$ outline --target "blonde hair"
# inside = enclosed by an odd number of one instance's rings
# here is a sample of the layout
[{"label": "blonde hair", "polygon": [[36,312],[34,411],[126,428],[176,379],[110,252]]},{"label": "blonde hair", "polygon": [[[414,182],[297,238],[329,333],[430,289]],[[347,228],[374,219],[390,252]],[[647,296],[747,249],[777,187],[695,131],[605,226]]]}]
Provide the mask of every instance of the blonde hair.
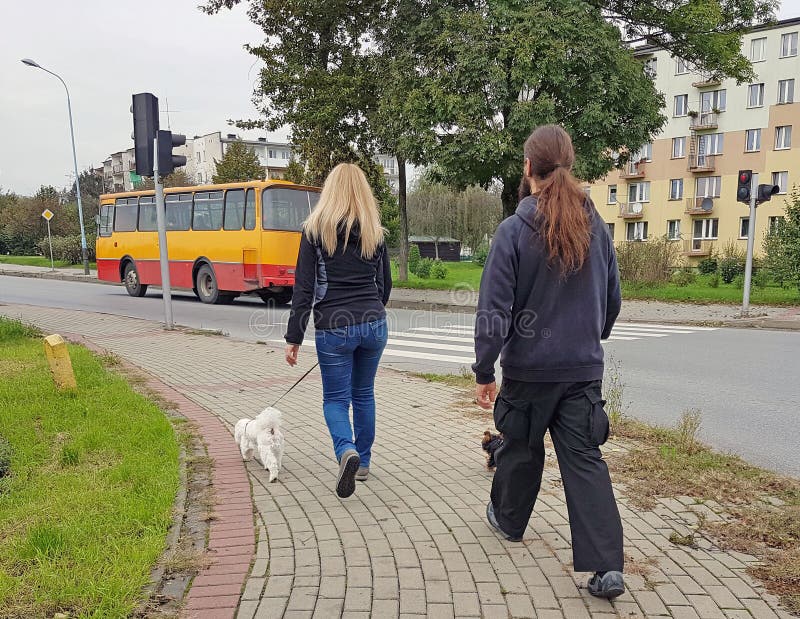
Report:
[{"label": "blonde hair", "polygon": [[321,244],[328,255],[333,255],[337,249],[339,229],[344,224],[346,246],[353,226],[358,225],[362,258],[372,258],[384,240],[384,230],[381,225],[379,211],[370,186],[363,171],[355,164],[343,163],[336,166],[327,177],[323,186],[319,202],[304,224],[304,231],[309,240]]}]

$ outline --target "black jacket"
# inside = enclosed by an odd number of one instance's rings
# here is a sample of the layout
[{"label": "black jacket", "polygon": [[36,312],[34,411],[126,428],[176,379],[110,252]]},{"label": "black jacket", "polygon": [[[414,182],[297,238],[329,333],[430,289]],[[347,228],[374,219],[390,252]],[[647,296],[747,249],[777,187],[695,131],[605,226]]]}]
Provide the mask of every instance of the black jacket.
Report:
[{"label": "black jacket", "polygon": [[621,308],[621,296],[615,250],[606,225],[590,201],[585,204],[591,215],[592,233],[588,257],[580,271],[563,278],[557,265],[549,265],[546,250],[535,221],[537,198],[530,196],[521,201],[514,215],[503,221],[497,229],[482,277],[475,331],[476,363],[472,366],[479,384],[494,382],[494,365],[499,354],[504,376],[515,380],[531,382],[574,382],[602,380],[604,367],[601,340],[608,337]]},{"label": "black jacket", "polygon": [[389,255],[383,243],[372,258],[364,259],[361,255],[359,231],[354,227],[345,247],[344,232],[340,230],[339,245],[333,255],[328,255],[322,247],[313,243],[303,233],[298,255],[291,309],[285,339],[289,344],[302,344],[309,317],[313,310],[315,329],[320,330],[335,328],[368,322],[385,317],[385,306],[388,301],[392,285]]}]

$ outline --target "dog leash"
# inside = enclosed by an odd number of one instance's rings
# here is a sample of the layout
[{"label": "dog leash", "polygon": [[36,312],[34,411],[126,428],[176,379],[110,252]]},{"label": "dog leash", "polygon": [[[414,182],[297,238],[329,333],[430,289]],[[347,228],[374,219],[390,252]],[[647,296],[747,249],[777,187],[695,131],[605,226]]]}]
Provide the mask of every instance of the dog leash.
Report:
[{"label": "dog leash", "polygon": [[320,363],[317,362],[296,381],[289,389],[285,392],[274,402],[269,406],[273,407],[277,405],[277,404],[306,378]]}]

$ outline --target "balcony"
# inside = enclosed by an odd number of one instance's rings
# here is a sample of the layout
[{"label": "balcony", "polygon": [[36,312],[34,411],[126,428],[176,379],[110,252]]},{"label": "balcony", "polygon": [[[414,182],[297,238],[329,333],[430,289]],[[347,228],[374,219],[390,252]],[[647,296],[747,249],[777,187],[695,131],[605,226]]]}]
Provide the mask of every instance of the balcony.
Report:
[{"label": "balcony", "polygon": [[620,172],[620,179],[634,179],[643,178],[645,175],[645,161],[641,161],[637,162],[628,162]]},{"label": "balcony", "polygon": [[698,155],[690,155],[688,169],[695,173],[713,172],[715,169],[715,155],[703,154]]},{"label": "balcony", "polygon": [[619,203],[619,218],[635,220],[636,219],[640,219],[644,216],[643,209],[643,203],[639,202],[633,202],[629,203]]},{"label": "balcony", "polygon": [[703,112],[696,115],[691,118],[690,128],[695,131],[700,130],[712,130],[718,128],[718,115],[713,112]]},{"label": "balcony", "polygon": [[121,174],[123,171],[123,165],[121,164],[117,164],[112,166],[112,170],[113,174]]},{"label": "balcony", "polygon": [[693,239],[684,241],[684,256],[691,257],[702,257],[711,255],[713,248],[713,241],[706,239]]},{"label": "balcony", "polygon": [[686,198],[686,204],[685,213],[689,215],[708,215],[712,213],[716,202],[715,198],[709,197],[697,197],[693,198]]},{"label": "balcony", "polygon": [[708,77],[692,83],[693,88],[700,88],[713,87],[721,85],[721,80],[717,78],[713,77]]}]

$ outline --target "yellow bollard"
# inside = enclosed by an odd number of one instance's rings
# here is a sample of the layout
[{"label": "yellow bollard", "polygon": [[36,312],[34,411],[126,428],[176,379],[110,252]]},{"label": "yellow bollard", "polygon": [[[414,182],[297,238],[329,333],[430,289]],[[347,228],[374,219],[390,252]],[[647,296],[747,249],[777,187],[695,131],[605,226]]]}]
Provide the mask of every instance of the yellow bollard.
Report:
[{"label": "yellow bollard", "polygon": [[57,388],[64,390],[76,390],[77,386],[69,354],[65,340],[60,335],[54,334],[44,338],[44,344],[46,356]]}]

